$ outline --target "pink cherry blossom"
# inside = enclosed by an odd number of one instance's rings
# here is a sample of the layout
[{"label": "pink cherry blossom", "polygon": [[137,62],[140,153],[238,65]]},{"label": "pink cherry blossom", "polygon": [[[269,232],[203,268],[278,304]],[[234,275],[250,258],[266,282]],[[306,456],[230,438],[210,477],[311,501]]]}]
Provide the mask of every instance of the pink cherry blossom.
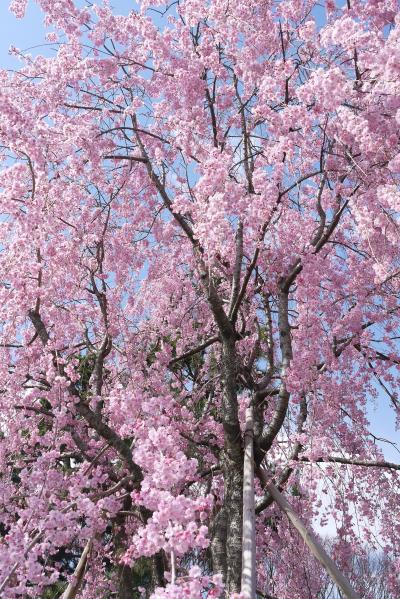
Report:
[{"label": "pink cherry blossom", "polygon": [[[255,525],[255,586],[263,596],[289,599],[320,598],[332,582],[264,486],[261,465],[308,529],[316,534],[358,596],[373,599],[368,559],[382,551],[382,588],[388,597],[399,597],[399,465],[386,457],[370,411],[373,404],[399,424],[399,266],[400,12],[396,0],[317,4],[309,1],[182,0],[178,3],[140,1],[124,16],[107,1],[38,0],[52,49],[29,56],[14,48],[20,67],[14,72],[0,70],[0,235],[0,367],[1,379],[0,410],[0,592],[8,599],[45,596],[57,582],[86,599],[111,596],[248,598],[242,580],[244,446],[249,432],[246,412],[253,410]],[[8,6],[17,18],[24,17],[27,1],[13,0]]]}]

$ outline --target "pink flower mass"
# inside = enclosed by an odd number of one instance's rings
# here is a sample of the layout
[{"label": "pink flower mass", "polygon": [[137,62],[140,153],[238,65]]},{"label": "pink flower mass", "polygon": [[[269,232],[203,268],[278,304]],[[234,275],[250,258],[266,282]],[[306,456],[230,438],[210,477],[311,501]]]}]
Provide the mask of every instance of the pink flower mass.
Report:
[{"label": "pink flower mass", "polygon": [[[13,48],[20,61],[17,71],[0,70],[0,594],[1,598],[134,599],[145,598],[334,599],[337,583],[347,599],[397,599],[400,595],[400,464],[387,461],[367,415],[370,404],[388,404],[392,420],[400,423],[400,168],[400,6],[397,0],[353,0],[319,3],[309,0],[217,0],[139,1],[127,15],[119,15],[110,1],[38,0],[53,52],[26,55]],[[345,580],[342,588],[323,561],[316,560],[287,510],[283,510],[272,489],[278,489],[296,515],[331,557]],[[24,18],[27,0],[9,2],[15,17]],[[248,578],[246,544],[251,539],[254,565]]]}]

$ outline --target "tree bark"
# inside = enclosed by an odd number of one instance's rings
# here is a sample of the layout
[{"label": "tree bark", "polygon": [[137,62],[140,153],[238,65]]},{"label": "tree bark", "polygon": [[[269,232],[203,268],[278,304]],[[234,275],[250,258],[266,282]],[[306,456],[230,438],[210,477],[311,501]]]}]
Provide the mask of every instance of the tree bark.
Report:
[{"label": "tree bark", "polygon": [[215,515],[213,522],[212,531],[211,550],[212,568],[214,573],[222,574],[223,578],[226,579],[226,551],[227,529],[227,516],[225,507],[222,506]]},{"label": "tree bark", "polygon": [[229,452],[224,457],[223,471],[224,475],[224,484],[225,506],[227,513],[226,567],[225,585],[227,598],[230,594],[240,592],[241,580],[242,558],[242,500],[243,478],[243,465],[241,456],[233,455]]},{"label": "tree bark", "polygon": [[236,371],[237,367],[236,362],[235,335],[223,336],[222,361],[222,369],[224,388],[222,410],[223,408],[224,448],[221,463],[224,480],[224,506],[226,510],[227,520],[226,561],[226,573],[225,580],[227,596],[240,591],[241,581],[242,553],[242,524],[243,462],[243,455],[242,440],[238,414]]}]

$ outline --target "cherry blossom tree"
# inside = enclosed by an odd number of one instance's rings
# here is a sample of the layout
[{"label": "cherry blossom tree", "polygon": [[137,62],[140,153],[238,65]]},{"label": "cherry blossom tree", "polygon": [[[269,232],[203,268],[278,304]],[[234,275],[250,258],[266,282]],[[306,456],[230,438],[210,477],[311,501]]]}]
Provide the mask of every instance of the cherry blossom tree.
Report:
[{"label": "cherry blossom tree", "polygon": [[[399,248],[400,14],[397,0],[349,0],[344,4],[328,0],[322,6],[312,0],[186,0],[131,3],[130,14],[120,16],[109,1],[37,0],[44,14],[51,51],[33,56],[11,49],[21,64],[15,72],[0,71],[1,248],[0,257],[1,287],[0,589],[3,597],[44,597],[54,583],[65,598],[248,597],[241,571],[253,546],[250,577],[261,597],[288,599],[318,598],[327,590],[326,574],[275,499],[277,488],[308,530],[334,522],[329,554],[360,598],[373,599],[372,591],[353,564],[365,561],[372,550],[385,552],[384,596],[400,596],[399,464],[386,461],[366,414],[368,403],[388,401],[398,419],[400,252]],[[10,9],[22,19],[27,0],[11,0]]]}]

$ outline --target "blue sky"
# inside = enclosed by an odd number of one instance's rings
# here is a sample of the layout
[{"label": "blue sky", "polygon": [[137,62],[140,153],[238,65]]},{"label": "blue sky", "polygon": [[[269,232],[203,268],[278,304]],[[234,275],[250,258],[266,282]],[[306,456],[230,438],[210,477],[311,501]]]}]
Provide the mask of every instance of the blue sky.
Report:
[{"label": "blue sky", "polygon": [[[12,69],[18,67],[18,60],[8,54],[9,46],[13,45],[22,50],[32,48],[28,51],[32,54],[51,54],[51,44],[46,45],[45,38],[46,31],[43,25],[43,20],[41,11],[33,0],[29,0],[26,14],[24,19],[20,20],[15,18],[8,8],[9,0],[1,0],[0,5],[0,67]],[[111,4],[119,14],[127,14],[138,5],[132,0],[111,0]]]},{"label": "blue sky", "polygon": [[[9,56],[8,51],[11,44],[23,50],[31,46],[43,43],[45,32],[42,22],[42,14],[35,3],[29,2],[26,18],[18,21],[8,9],[8,0],[3,0],[0,4],[0,64],[1,68],[15,68],[18,64],[14,57]],[[37,48],[32,53],[41,52]]]},{"label": "blue sky", "polygon": [[[45,45],[45,29],[42,22],[42,15],[36,4],[31,0],[29,2],[25,19],[21,20],[16,19],[8,10],[8,0],[3,0],[0,4],[0,67],[8,69],[18,68],[19,61],[8,55],[9,46],[13,45],[23,50],[30,48],[29,52],[33,54],[52,54],[52,44]],[[400,435],[394,425],[395,417],[388,400],[384,395],[380,395],[376,406],[369,404],[369,415],[371,422],[371,430],[375,435],[395,441],[400,445]],[[135,7],[135,2],[131,0],[114,0],[112,4],[120,14],[126,14]],[[400,462],[400,453],[389,444],[381,444],[387,460]]]}]

